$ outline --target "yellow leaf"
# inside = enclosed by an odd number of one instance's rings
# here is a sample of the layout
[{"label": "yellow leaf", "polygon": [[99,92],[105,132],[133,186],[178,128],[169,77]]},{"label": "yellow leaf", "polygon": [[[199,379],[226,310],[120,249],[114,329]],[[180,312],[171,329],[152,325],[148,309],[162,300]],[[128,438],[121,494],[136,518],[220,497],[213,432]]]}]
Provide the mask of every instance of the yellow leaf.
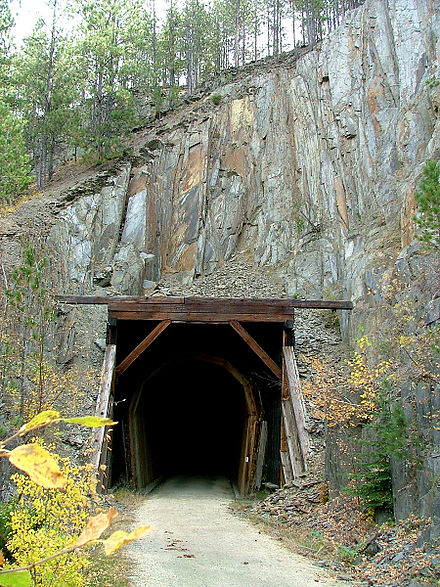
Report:
[{"label": "yellow leaf", "polygon": [[44,488],[63,488],[66,484],[66,479],[61,472],[57,463],[53,457],[48,451],[37,444],[24,444],[13,449],[9,454],[9,460],[14,466],[28,474],[33,481]]},{"label": "yellow leaf", "polygon": [[17,571],[10,573],[0,574],[0,585],[6,587],[31,587],[32,581],[29,571]]},{"label": "yellow leaf", "polygon": [[108,418],[97,417],[93,416],[88,416],[84,417],[63,418],[62,421],[69,423],[77,424],[83,426],[92,428],[104,426],[111,426],[117,424],[117,423]]},{"label": "yellow leaf", "polygon": [[125,532],[120,530],[116,531],[107,539],[103,541],[105,553],[108,556],[123,546],[133,541],[142,537],[153,530],[152,526],[141,526],[129,534]]},{"label": "yellow leaf", "polygon": [[28,432],[35,429],[49,424],[58,420],[60,416],[59,412],[52,410],[47,410],[38,414],[27,423],[22,426],[19,431],[20,436],[22,436]]},{"label": "yellow leaf", "polygon": [[110,507],[106,513],[102,513],[90,518],[86,526],[75,544],[75,547],[80,547],[90,542],[98,540],[104,531],[111,525],[114,518],[118,515],[116,510],[114,507]]}]

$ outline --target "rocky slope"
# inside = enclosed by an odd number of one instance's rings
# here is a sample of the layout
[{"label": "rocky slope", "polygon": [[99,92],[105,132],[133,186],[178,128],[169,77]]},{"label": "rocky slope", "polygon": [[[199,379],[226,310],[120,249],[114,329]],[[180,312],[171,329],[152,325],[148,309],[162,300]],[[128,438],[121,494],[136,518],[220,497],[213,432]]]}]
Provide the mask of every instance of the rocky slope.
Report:
[{"label": "rocky slope", "polygon": [[[50,253],[59,291],[116,295],[186,292],[203,295],[290,296],[351,299],[356,304],[353,314],[341,316],[341,331],[349,341],[362,325],[371,330],[377,320],[375,291],[385,272],[396,262],[410,282],[420,253],[413,243],[414,192],[425,159],[440,157],[440,86],[430,82],[440,77],[440,0],[368,0],[362,7],[349,13],[337,31],[312,50],[225,73],[198,93],[190,103],[133,135],[130,159],[96,172],[72,171],[70,182],[53,186],[40,198],[24,204],[15,215],[0,220],[0,252],[5,271],[15,264],[26,238],[38,239]],[[105,315],[99,310],[83,310],[82,330],[78,329],[77,309],[65,315],[61,349],[67,358],[72,352],[72,341],[76,337],[83,347],[81,360],[100,362],[98,345],[104,334]],[[439,495],[435,486],[440,460],[428,455],[426,477],[415,500],[424,516],[435,511]],[[438,320],[439,307],[430,305],[433,321]],[[421,406],[430,392],[425,390],[419,397]],[[220,103],[212,99],[212,93],[221,94]]]}]

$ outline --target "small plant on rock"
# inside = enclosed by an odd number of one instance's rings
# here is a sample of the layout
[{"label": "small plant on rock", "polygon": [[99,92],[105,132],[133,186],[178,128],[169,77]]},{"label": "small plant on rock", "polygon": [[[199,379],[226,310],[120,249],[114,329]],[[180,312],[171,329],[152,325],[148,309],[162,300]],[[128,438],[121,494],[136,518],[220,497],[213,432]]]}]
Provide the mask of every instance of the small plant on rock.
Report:
[{"label": "small plant on rock", "polygon": [[221,102],[222,98],[221,94],[215,93],[217,94],[213,94],[210,99],[213,105],[218,106]]}]

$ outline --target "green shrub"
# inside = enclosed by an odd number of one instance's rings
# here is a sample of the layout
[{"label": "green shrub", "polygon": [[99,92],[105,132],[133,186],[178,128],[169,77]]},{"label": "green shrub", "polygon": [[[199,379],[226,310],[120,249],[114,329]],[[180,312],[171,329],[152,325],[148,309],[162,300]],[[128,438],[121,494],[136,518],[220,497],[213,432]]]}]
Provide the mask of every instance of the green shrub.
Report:
[{"label": "green shrub", "polygon": [[384,510],[392,515],[393,511],[393,498],[391,464],[391,457],[399,459],[412,458],[419,438],[411,433],[411,427],[400,403],[392,399],[390,382],[384,382],[379,394],[376,410],[371,421],[363,426],[372,440],[360,440],[359,443],[365,447],[369,447],[367,451],[358,454],[360,472],[350,474],[353,483],[348,492],[361,498],[372,511]]},{"label": "green shrub", "polygon": [[6,545],[12,534],[11,523],[11,515],[16,505],[16,500],[12,500],[6,503],[0,502],[0,551],[7,559],[11,560],[11,555]]},{"label": "green shrub", "polygon": [[418,213],[414,220],[421,232],[416,236],[428,247],[440,248],[440,164],[432,160],[427,160],[423,169],[423,174],[419,186],[419,190],[415,193],[418,209]]},{"label": "green shrub", "polygon": [[222,99],[222,98],[221,94],[215,93],[217,94],[213,94],[210,99],[212,103],[216,106],[219,105]]},{"label": "green shrub", "polygon": [[337,551],[337,555],[339,559],[343,562],[349,563],[350,564],[354,563],[359,553],[357,549],[353,549],[348,547],[344,545],[338,545]]}]

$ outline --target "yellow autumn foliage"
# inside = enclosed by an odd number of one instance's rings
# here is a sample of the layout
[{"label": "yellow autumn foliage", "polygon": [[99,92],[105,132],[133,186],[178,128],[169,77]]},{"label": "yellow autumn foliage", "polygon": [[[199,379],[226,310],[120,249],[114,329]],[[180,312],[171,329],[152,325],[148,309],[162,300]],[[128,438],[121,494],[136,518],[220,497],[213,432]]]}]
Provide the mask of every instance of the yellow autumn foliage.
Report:
[{"label": "yellow autumn foliage", "polygon": [[[59,457],[51,449],[51,455],[57,462],[62,473],[66,480],[63,490],[45,488],[31,480],[28,476],[20,474],[13,475],[13,479],[16,484],[19,497],[18,506],[11,516],[12,536],[7,545],[15,560],[14,566],[26,566],[50,556],[67,547],[74,545],[87,523],[95,492],[95,484],[92,466],[81,467],[73,465],[68,459]],[[58,585],[61,576],[64,586],[78,587],[84,586],[83,571],[88,565],[87,555],[79,550],[51,560],[32,569],[34,584],[43,586]]]},{"label": "yellow autumn foliage", "polygon": [[26,472],[32,481],[47,489],[54,488],[60,489],[65,487],[67,481],[65,477],[62,473],[54,456],[44,448],[35,443],[31,443],[18,446],[9,453],[8,457],[10,462],[17,468]]},{"label": "yellow autumn foliage", "polygon": [[141,538],[153,530],[151,526],[140,526],[130,533],[120,530],[115,531],[110,537],[103,541],[104,550],[106,555],[108,556],[112,554],[117,550],[123,546],[132,542],[137,539]]},{"label": "yellow autumn foliage", "polygon": [[312,371],[312,377],[302,383],[303,392],[312,406],[313,416],[326,421],[329,426],[355,426],[362,422],[367,422],[372,419],[376,409],[379,391],[384,382],[394,378],[395,364],[389,360],[379,362],[371,367],[368,363],[367,352],[371,344],[368,337],[364,335],[358,339],[358,347],[351,360],[347,361],[348,375],[337,373],[327,362],[314,358],[302,357],[305,361],[309,363]]}]

